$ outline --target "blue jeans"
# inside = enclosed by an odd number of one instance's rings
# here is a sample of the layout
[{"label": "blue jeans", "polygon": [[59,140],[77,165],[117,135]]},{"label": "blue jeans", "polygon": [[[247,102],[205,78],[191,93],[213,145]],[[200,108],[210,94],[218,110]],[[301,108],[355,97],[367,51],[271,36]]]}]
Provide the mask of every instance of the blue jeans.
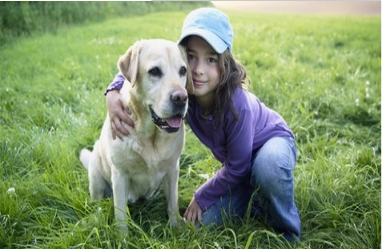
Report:
[{"label": "blue jeans", "polygon": [[294,201],[293,169],[295,168],[297,151],[294,139],[287,137],[275,137],[266,142],[252,157],[252,164],[250,180],[250,184],[235,188],[231,192],[226,195],[221,197],[219,201],[209,208],[203,213],[202,222],[205,225],[215,224],[216,225],[223,224],[223,216],[231,217],[238,216],[243,218],[248,209],[251,208],[250,215],[256,217],[263,215],[267,215],[267,220],[277,233],[282,233],[287,240],[295,241],[295,237],[300,238],[301,228],[299,213]]}]

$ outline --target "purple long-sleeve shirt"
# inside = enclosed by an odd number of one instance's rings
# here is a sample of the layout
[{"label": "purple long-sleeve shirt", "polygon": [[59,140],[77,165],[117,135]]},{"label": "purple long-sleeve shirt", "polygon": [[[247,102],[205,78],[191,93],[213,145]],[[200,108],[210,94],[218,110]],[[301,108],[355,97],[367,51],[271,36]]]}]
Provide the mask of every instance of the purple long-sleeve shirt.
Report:
[{"label": "purple long-sleeve shirt", "polygon": [[212,152],[216,159],[222,163],[222,167],[218,170],[216,174],[198,189],[195,193],[195,198],[200,207],[204,209],[209,207],[217,201],[219,197],[227,193],[231,189],[238,187],[249,187],[248,183],[249,179],[253,153],[257,151],[266,141],[273,137],[280,136],[289,136],[293,137],[293,133],[280,115],[260,102],[256,96],[240,87],[237,88],[232,96],[233,105],[239,117],[237,122],[229,109],[226,113],[219,129],[214,128],[214,121],[212,117],[206,119],[201,117],[199,108],[195,101],[190,101],[190,110],[188,113],[188,123],[194,133]]},{"label": "purple long-sleeve shirt", "polygon": [[[264,105],[256,96],[240,87],[238,87],[232,96],[232,103],[240,119],[236,120],[230,109],[227,110],[221,123],[220,127],[216,128],[213,116],[206,118],[201,116],[199,107],[196,101],[189,100],[188,124],[199,140],[209,148],[217,160],[221,162],[222,166],[215,175],[200,187],[195,193],[195,199],[199,205],[203,210],[207,209],[217,201],[231,189],[239,187],[249,187],[248,182],[249,179],[253,153],[257,151],[266,141],[273,137],[282,136],[288,136],[293,137],[293,133],[284,120],[278,113]],[[107,91],[114,89],[121,89],[124,81],[124,75],[118,74],[109,86]]]}]

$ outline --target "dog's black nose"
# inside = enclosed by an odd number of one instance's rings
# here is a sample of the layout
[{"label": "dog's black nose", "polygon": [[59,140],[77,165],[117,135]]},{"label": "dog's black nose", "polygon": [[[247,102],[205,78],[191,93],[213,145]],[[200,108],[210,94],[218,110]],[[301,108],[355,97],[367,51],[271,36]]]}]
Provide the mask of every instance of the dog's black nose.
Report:
[{"label": "dog's black nose", "polygon": [[187,92],[179,90],[175,90],[171,95],[171,100],[178,106],[184,106],[187,102],[188,99]]}]

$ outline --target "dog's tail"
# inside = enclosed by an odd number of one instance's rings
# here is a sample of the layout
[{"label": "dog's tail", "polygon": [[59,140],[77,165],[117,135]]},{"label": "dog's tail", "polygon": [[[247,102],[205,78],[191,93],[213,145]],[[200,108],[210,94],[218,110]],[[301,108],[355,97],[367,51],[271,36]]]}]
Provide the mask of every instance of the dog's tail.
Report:
[{"label": "dog's tail", "polygon": [[80,157],[79,158],[81,162],[86,169],[88,169],[89,162],[91,157],[92,152],[87,149],[82,149],[80,153]]}]

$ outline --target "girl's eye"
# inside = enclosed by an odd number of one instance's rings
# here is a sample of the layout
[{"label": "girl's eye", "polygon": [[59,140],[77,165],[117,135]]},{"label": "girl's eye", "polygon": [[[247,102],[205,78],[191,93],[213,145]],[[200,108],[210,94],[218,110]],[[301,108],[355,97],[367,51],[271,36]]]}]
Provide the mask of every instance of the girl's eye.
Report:
[{"label": "girl's eye", "polygon": [[191,54],[188,54],[188,60],[196,59],[195,58],[195,56]]},{"label": "girl's eye", "polygon": [[207,59],[207,62],[210,63],[216,63],[217,61],[217,59],[212,57],[211,57]]}]

